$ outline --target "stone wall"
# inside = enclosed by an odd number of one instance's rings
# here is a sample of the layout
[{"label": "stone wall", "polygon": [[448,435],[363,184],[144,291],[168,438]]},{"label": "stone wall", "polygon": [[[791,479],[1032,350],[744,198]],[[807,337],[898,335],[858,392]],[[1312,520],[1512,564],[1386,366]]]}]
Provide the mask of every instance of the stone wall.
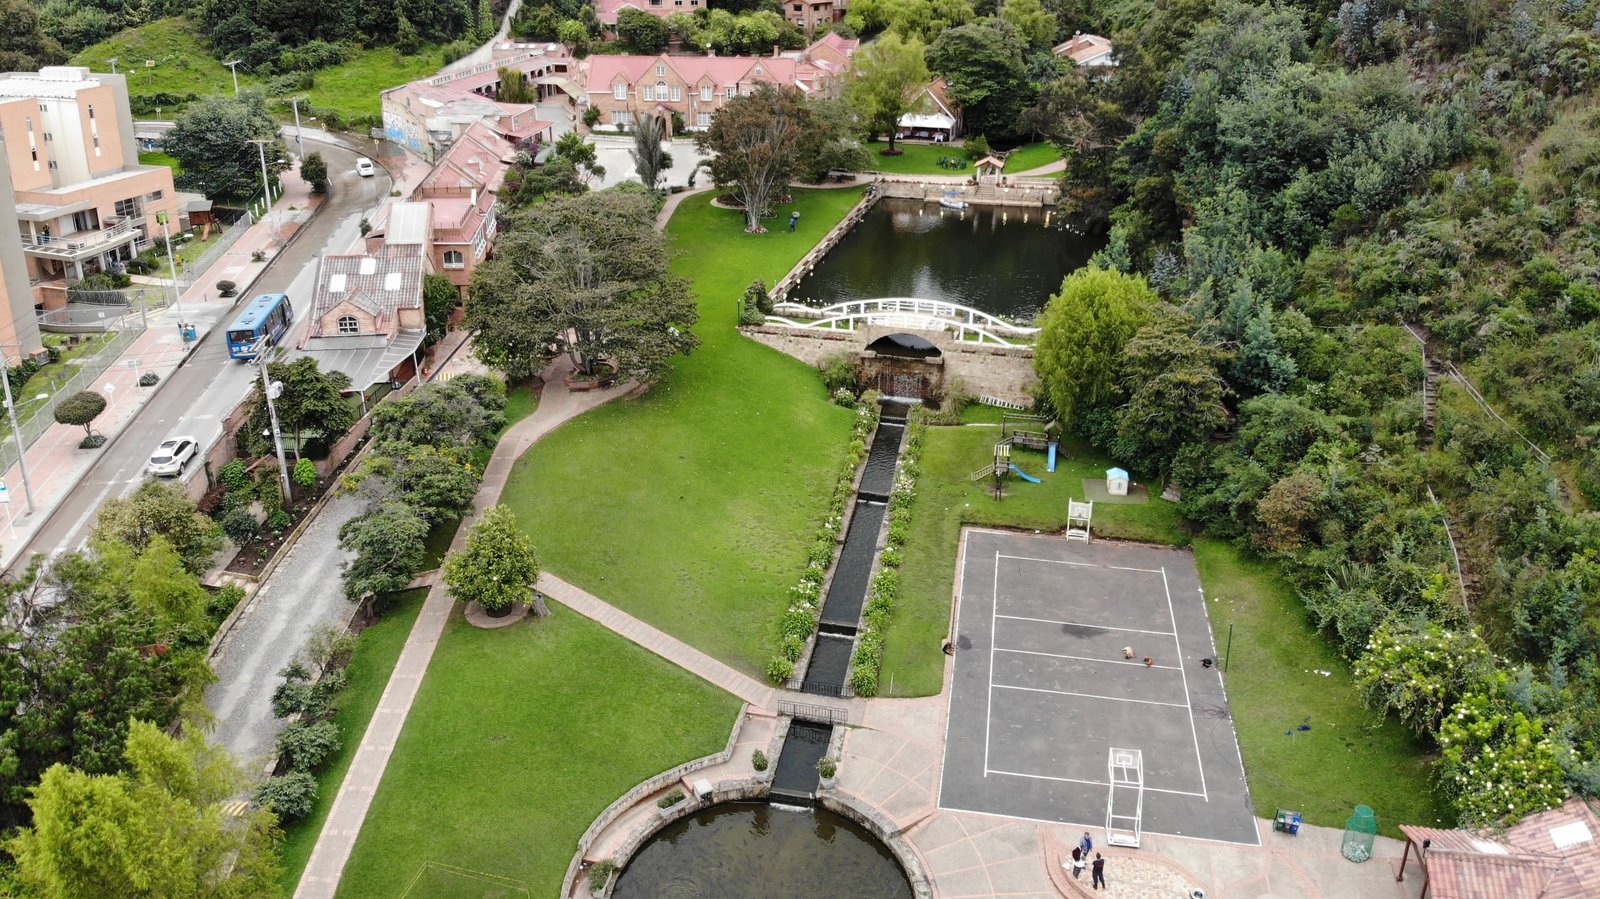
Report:
[{"label": "stone wall", "polygon": [[1037,384],[1031,347],[1007,347],[958,341],[949,332],[900,329],[874,325],[861,327],[853,331],[800,329],[774,325],[762,325],[740,329],[746,336],[813,366],[820,366],[822,360],[845,352],[860,358],[868,344],[880,337],[893,333],[913,333],[930,341],[941,349],[945,384],[959,378],[966,392],[976,396],[989,396],[1031,405],[1033,387]]}]

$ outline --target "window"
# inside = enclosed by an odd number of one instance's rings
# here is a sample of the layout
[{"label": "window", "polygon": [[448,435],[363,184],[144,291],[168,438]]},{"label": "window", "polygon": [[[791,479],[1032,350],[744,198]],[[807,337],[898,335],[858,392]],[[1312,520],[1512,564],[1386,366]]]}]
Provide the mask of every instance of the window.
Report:
[{"label": "window", "polygon": [[627,85],[624,83],[619,83],[614,86],[613,93],[614,99],[625,100],[627,96]]},{"label": "window", "polygon": [[666,101],[668,98],[668,89],[665,83],[658,82],[656,86],[656,98],[660,101]]},{"label": "window", "polygon": [[444,267],[447,269],[459,269],[464,268],[464,255],[461,251],[453,250],[449,250],[444,252]]},{"label": "window", "polygon": [[88,118],[91,120],[95,119],[94,107],[93,104],[88,104],[87,107]]},{"label": "window", "polygon": [[359,322],[354,316],[346,315],[340,317],[337,321],[337,330],[340,335],[351,335],[359,333]]},{"label": "window", "polygon": [[671,101],[678,102],[682,99],[680,86],[674,85],[671,89]]},{"label": "window", "polygon": [[156,201],[162,199],[163,195],[163,191],[158,189],[159,190],[152,191],[147,197],[152,201]]},{"label": "window", "polygon": [[642,99],[646,101],[653,101],[655,98],[655,91],[653,87],[649,85],[645,85],[642,89]]},{"label": "window", "polygon": [[664,63],[658,63],[655,68],[657,78],[664,77],[665,73],[665,67]]},{"label": "window", "polygon": [[127,198],[129,199],[119,200],[114,204],[114,214],[121,217],[131,217],[139,215],[141,211],[139,205],[137,198]]},{"label": "window", "polygon": [[728,85],[726,91],[726,95],[728,99],[734,99],[737,95],[737,85]]},{"label": "window", "polygon": [[803,4],[793,4],[793,11],[798,12],[803,12],[804,6]]},{"label": "window", "polygon": [[31,116],[29,117],[25,117],[26,129],[30,134],[34,131]]},{"label": "window", "polygon": [[754,73],[757,77],[763,75],[763,69],[761,65],[756,65],[754,69]]},{"label": "window", "polygon": [[632,124],[632,112],[619,110],[612,113],[612,121],[614,125],[621,126],[627,126]]},{"label": "window", "polygon": [[705,112],[698,113],[696,122],[698,127],[707,128],[711,125],[712,114]]},{"label": "window", "polygon": [[704,102],[709,102],[712,100],[713,92],[713,87],[710,85],[702,85],[700,88],[700,99]]}]

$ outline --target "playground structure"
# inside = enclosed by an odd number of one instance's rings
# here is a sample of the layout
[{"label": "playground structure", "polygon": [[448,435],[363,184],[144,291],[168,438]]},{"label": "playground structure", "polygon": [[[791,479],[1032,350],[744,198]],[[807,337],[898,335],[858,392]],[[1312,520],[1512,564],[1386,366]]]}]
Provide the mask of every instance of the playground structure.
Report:
[{"label": "playground structure", "polygon": [[1054,472],[1057,457],[1059,424],[1037,415],[1007,412],[1002,415],[1002,438],[996,443],[993,462],[973,473],[971,480],[975,482],[988,478],[995,479],[997,496],[1001,491],[1000,481],[1013,473],[1030,483],[1041,483],[1040,479],[1025,472],[1011,462],[1011,449],[1015,445],[1048,453],[1047,471]]}]

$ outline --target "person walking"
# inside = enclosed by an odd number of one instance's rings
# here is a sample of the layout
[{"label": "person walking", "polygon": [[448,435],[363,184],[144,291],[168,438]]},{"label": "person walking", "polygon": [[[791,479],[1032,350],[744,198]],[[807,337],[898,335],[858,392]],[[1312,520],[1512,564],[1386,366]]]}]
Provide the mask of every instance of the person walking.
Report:
[{"label": "person walking", "polygon": [[791,212],[789,220],[789,226],[788,230],[792,233],[796,231],[797,224],[800,216],[799,212],[796,210]]},{"label": "person walking", "polygon": [[1081,879],[1081,874],[1086,865],[1086,861],[1080,848],[1074,847],[1072,851],[1072,861],[1071,866],[1072,874],[1075,880]]},{"label": "person walking", "polygon": [[1100,853],[1095,853],[1095,859],[1092,866],[1092,882],[1093,888],[1097,890],[1106,886],[1104,874],[1104,860]]}]

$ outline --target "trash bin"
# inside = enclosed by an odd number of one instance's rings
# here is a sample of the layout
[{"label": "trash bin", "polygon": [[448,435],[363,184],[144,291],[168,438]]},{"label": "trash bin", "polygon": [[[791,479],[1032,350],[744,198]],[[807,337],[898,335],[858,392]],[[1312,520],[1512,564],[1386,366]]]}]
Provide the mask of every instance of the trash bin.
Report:
[{"label": "trash bin", "polygon": [[1274,820],[1274,831],[1297,836],[1302,820],[1302,814],[1297,811],[1278,809]]},{"label": "trash bin", "polygon": [[1361,863],[1371,858],[1377,830],[1377,822],[1374,811],[1366,805],[1357,805],[1352,816],[1348,818],[1342,842],[1341,854],[1347,859],[1355,863]]}]

